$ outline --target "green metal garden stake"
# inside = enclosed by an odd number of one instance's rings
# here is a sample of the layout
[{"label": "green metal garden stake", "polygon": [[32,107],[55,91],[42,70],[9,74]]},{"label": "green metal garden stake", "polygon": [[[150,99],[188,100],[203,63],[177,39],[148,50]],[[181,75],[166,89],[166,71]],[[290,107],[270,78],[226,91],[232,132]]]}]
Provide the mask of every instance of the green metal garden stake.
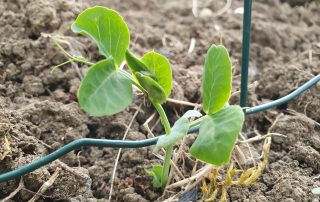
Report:
[{"label": "green metal garden stake", "polygon": [[248,70],[249,66],[250,46],[250,41],[251,21],[252,1],[253,0],[244,0],[244,7],[243,26],[243,30],[242,51],[242,61],[241,76],[240,105],[241,107],[245,107],[247,103],[248,85]]}]

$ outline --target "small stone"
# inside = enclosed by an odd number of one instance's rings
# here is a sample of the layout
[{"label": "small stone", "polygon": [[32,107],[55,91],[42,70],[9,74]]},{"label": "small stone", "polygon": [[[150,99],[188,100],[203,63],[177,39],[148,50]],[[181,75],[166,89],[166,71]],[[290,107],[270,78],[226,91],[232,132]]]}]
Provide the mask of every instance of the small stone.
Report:
[{"label": "small stone", "polygon": [[25,76],[23,80],[23,86],[26,92],[32,94],[36,94],[38,95],[44,93],[45,91],[44,87],[40,78],[33,76]]},{"label": "small stone", "polygon": [[146,202],[147,200],[145,199],[140,195],[136,193],[132,193],[134,194],[126,194],[124,197],[124,201],[139,202]]},{"label": "small stone", "polygon": [[200,18],[204,18],[211,17],[213,14],[212,10],[208,8],[205,8],[201,10],[199,14],[199,16]]}]

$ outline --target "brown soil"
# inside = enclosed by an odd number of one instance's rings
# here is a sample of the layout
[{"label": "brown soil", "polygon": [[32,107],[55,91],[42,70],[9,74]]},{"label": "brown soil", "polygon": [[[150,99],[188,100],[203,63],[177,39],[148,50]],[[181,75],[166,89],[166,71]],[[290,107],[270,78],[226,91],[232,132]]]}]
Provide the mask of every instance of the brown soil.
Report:
[{"label": "brown soil", "polygon": [[[145,102],[140,97],[123,112],[111,117],[99,118],[90,117],[80,109],[76,101],[76,93],[80,80],[76,67],[83,73],[89,67],[80,65],[68,65],[51,73],[49,68],[66,60],[55,47],[48,34],[59,36],[65,40],[64,47],[73,54],[82,55],[93,61],[99,60],[97,49],[92,41],[87,38],[74,35],[70,30],[70,25],[80,11],[91,5],[102,5],[118,10],[125,19],[131,31],[131,49],[140,55],[153,49],[167,56],[172,64],[174,83],[171,98],[193,102],[201,102],[201,83],[202,67],[206,51],[212,43],[223,43],[230,52],[234,65],[234,91],[239,90],[242,15],[234,13],[235,9],[242,6],[242,1],[234,0],[227,12],[217,16],[216,13],[225,5],[224,1],[198,1],[198,18],[194,17],[191,11],[191,1],[177,0],[152,1],[142,0],[109,2],[98,0],[90,1],[90,5],[68,0],[45,1],[41,0],[0,0],[0,125],[0,160],[5,151],[4,145],[5,137],[9,140],[11,151],[0,163],[0,173],[14,169],[49,153],[73,140],[85,137],[108,139],[122,139],[127,127],[139,105]],[[258,85],[250,90],[248,106],[254,106],[286,95],[320,72],[320,2],[315,0],[304,1],[300,0],[255,0],[253,4],[253,15],[250,72],[250,82],[258,81]],[[269,156],[269,164],[257,183],[250,187],[232,187],[228,189],[228,201],[320,201],[311,192],[312,188],[320,186],[320,180],[313,178],[320,173],[320,88],[318,84],[293,101],[276,109],[248,116],[243,135],[252,137],[255,131],[265,135],[268,130],[288,137],[274,137]],[[24,188],[11,199],[15,201],[28,201],[50,177],[58,167],[64,168],[50,189],[39,198],[50,200],[87,200],[105,199],[109,197],[111,178],[117,149],[87,147],[70,153],[59,160],[24,176]],[[151,180],[146,174],[145,169],[150,167],[153,162],[160,162],[153,154],[153,147],[137,149],[123,149],[117,171],[112,199],[116,201],[161,201],[161,193],[151,188]],[[146,138],[146,132],[141,125],[153,113],[153,109],[147,103],[133,122],[127,138],[134,140]],[[18,187],[19,179],[0,183],[0,199],[6,197]],[[171,124],[177,119],[176,111],[181,114],[190,107],[167,104]],[[181,169],[186,176],[190,175],[190,169],[193,161],[186,158],[185,167]],[[196,46],[192,53],[187,53],[191,38],[196,38]],[[155,134],[162,134],[162,127],[158,124],[155,128]],[[239,103],[239,95],[234,95],[231,100],[232,103]],[[252,145],[260,152],[262,147],[261,142]]]}]

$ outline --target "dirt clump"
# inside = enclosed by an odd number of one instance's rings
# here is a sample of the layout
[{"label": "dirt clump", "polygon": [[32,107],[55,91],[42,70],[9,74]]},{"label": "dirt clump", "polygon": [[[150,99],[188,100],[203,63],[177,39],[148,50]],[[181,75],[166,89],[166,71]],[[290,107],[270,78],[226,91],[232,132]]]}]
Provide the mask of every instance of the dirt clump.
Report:
[{"label": "dirt clump", "polygon": [[[110,117],[92,118],[78,107],[76,95],[82,77],[88,69],[88,65],[78,64],[70,64],[51,72],[51,68],[67,60],[55,46],[49,35],[54,35],[65,49],[75,55],[81,55],[93,62],[101,59],[96,46],[90,39],[73,34],[70,30],[70,25],[81,11],[91,5],[107,6],[120,12],[126,21],[131,31],[131,39],[130,50],[141,56],[152,49],[168,57],[173,71],[173,89],[170,98],[197,103],[201,103],[201,82],[205,53],[212,43],[223,44],[230,52],[233,64],[234,77],[231,104],[239,104],[240,70],[242,31],[242,15],[235,11],[243,6],[243,1],[235,0],[224,14],[216,15],[226,4],[222,2],[198,1],[198,17],[193,16],[191,3],[181,0],[159,2],[143,0],[109,2],[98,0],[90,1],[89,6],[78,1],[62,0],[52,1],[30,0],[0,1],[0,125],[0,144],[4,146],[7,140],[11,148],[0,147],[0,174],[15,169],[52,152],[64,145],[80,138],[122,139],[126,131],[128,140],[141,140],[150,136],[142,125],[155,111],[141,96],[135,95],[135,102],[122,112]],[[320,11],[320,1],[282,0],[257,1],[253,2],[251,55],[249,73],[249,83],[256,81],[257,85],[249,88],[248,106],[253,106],[272,101],[288,94],[315,76],[320,72],[320,62],[319,47],[320,19],[315,17]],[[274,135],[269,156],[269,163],[258,181],[252,187],[232,187],[227,191],[230,201],[318,201],[310,189],[320,186],[320,181],[314,178],[319,173],[320,141],[319,116],[320,96],[318,84],[289,103],[278,108],[248,116],[243,131],[249,138],[257,133],[264,134],[268,131],[285,135],[286,138]],[[24,189],[14,196],[13,201],[25,201],[30,199],[53,174],[58,167],[62,169],[54,183],[40,198],[46,200],[73,200],[84,201],[109,199],[111,180],[118,149],[108,148],[82,147],[59,159],[24,176]],[[113,201],[153,201],[160,200],[161,193],[153,189],[151,179],[144,170],[162,161],[154,156],[153,147],[135,149],[125,149],[121,152],[112,195]],[[169,122],[174,123],[189,107],[168,103],[163,106],[168,112]],[[0,183],[0,199],[5,198],[18,187],[19,179]],[[194,161],[186,157],[182,171],[185,176],[190,175]],[[161,124],[154,125],[159,117],[155,117],[150,126],[154,126],[154,135],[164,134]],[[128,126],[140,105],[141,109],[128,131]],[[195,138],[193,134],[184,147],[185,151]],[[189,52],[191,40],[195,40],[195,48]],[[261,143],[256,143],[253,147],[261,148]]]},{"label": "dirt clump", "polygon": [[[35,118],[34,118],[36,113],[40,117],[41,106],[38,102],[38,113],[36,112],[32,116],[26,112],[28,112],[28,105],[25,109],[19,110],[3,109],[0,115],[1,122],[4,126],[0,134],[1,143],[6,137],[8,141],[8,148],[10,152],[3,156],[4,153],[7,148],[1,148],[1,153],[2,157],[0,171],[2,173],[15,169],[23,165],[31,162],[53,151],[53,149],[50,145],[46,144],[46,140],[55,135],[51,134],[47,134],[43,140],[39,137],[45,132],[44,129],[48,130],[47,126],[38,125]],[[14,197],[17,200],[29,200],[51,176],[54,170],[62,164],[65,170],[61,172],[58,179],[54,183],[51,188],[42,194],[52,199],[64,199],[81,196],[85,193],[87,193],[87,197],[91,197],[92,193],[87,185],[87,181],[74,174],[76,168],[72,168],[62,162],[59,164],[53,164],[42,167],[28,174],[23,177],[24,187],[19,194]],[[10,180],[9,182],[0,182],[0,197],[3,198],[11,193],[19,185],[19,180]],[[1,106],[7,106],[8,109],[10,105],[6,99],[1,98]],[[58,119],[61,117],[49,116],[45,116],[52,119],[46,123],[53,122],[58,123],[54,118]],[[78,168],[79,172],[84,173],[88,172],[83,168]],[[44,106],[53,108],[47,101]],[[66,162],[66,163],[74,165],[71,160]],[[33,108],[33,113],[36,108]]]}]

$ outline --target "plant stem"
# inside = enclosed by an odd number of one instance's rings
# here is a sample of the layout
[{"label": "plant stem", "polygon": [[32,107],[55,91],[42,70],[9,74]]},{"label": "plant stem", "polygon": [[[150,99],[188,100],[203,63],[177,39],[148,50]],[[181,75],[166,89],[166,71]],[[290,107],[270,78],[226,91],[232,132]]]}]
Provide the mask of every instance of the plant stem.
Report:
[{"label": "plant stem", "polygon": [[60,64],[53,67],[52,66],[51,73],[60,67],[61,67],[72,62],[72,60],[68,60]]},{"label": "plant stem", "polygon": [[[96,63],[93,63],[89,61],[88,62],[85,58],[74,56],[70,54],[61,46],[56,38],[52,36],[50,36],[53,41],[57,47],[65,57],[69,59],[69,61],[74,62],[78,62],[83,63],[89,65],[93,65]],[[62,64],[64,64],[63,62]]]},{"label": "plant stem", "polygon": [[201,122],[206,116],[203,116],[193,121],[189,124],[189,128],[191,128],[200,124]]},{"label": "plant stem", "polygon": [[153,102],[152,103],[156,109],[159,114],[160,118],[165,130],[166,135],[169,135],[171,131],[171,127],[166,115],[164,110],[161,105],[161,104]]},{"label": "plant stem", "polygon": [[[163,167],[161,179],[162,187],[163,190],[165,188],[168,182],[169,171],[170,169],[170,164],[172,156],[173,150],[173,146],[167,146],[169,147],[165,148],[166,152]],[[158,112],[162,123],[164,127],[167,136],[168,135],[169,135],[171,131],[171,127],[167,117],[164,110],[161,105],[162,104],[152,102],[152,103]]]},{"label": "plant stem", "polygon": [[166,151],[165,157],[164,161],[162,174],[161,178],[162,188],[163,189],[165,188],[168,182],[169,173],[171,160],[173,152],[173,146],[169,146],[165,149]]}]

